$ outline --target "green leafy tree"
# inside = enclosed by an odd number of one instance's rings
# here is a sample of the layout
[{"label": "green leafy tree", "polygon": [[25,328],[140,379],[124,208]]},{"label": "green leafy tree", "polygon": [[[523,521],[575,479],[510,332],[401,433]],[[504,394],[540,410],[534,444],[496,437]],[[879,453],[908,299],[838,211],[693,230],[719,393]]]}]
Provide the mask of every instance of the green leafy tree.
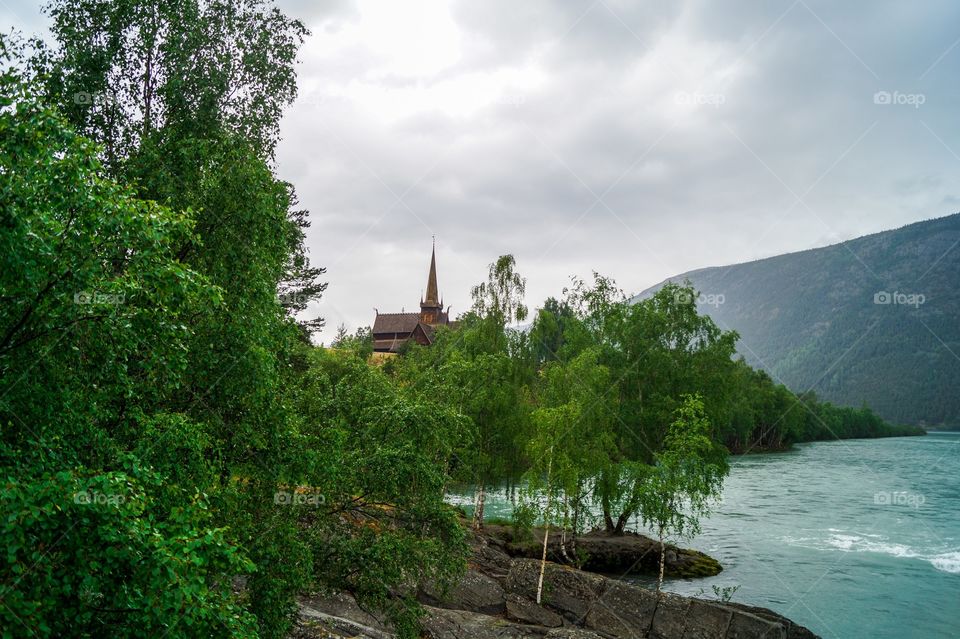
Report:
[{"label": "green leafy tree", "polygon": [[479,316],[492,318],[494,325],[508,325],[526,320],[527,309],[523,302],[527,281],[517,273],[515,258],[511,255],[503,255],[489,267],[488,280],[472,288],[473,309]]},{"label": "green leafy tree", "polygon": [[[225,528],[218,525],[204,490],[215,482],[216,470],[207,457],[210,442],[188,417],[156,409],[156,399],[184,384],[191,317],[221,303],[221,293],[201,275],[176,259],[178,247],[192,240],[193,224],[190,216],[136,197],[133,191],[104,176],[96,149],[38,97],[38,89],[15,70],[16,52],[0,38],[0,53],[5,67],[0,75],[0,205],[2,212],[0,288],[0,465],[7,479],[2,489],[2,546],[7,550],[0,561],[0,624],[9,636],[90,636],[255,637],[257,621],[232,593],[231,578],[256,570]],[[160,445],[170,446],[151,455],[166,472],[149,471],[141,461]]]},{"label": "green leafy tree", "polygon": [[694,302],[696,295],[692,288],[668,285],[651,297],[613,314],[614,322],[607,322],[609,339],[617,347],[609,350],[609,365],[613,375],[618,381],[620,402],[616,435],[619,459],[624,462],[613,467],[599,482],[598,491],[607,531],[618,535],[639,506],[646,466],[652,463],[665,444],[667,429],[684,395],[697,394],[701,397],[708,417],[717,422],[727,419],[732,399],[730,377],[735,364],[733,358],[737,333],[720,330],[709,317],[698,314]]},{"label": "green leafy tree", "polygon": [[537,408],[533,413],[534,436],[528,444],[531,456],[534,462],[528,475],[527,491],[532,504],[536,504],[543,496],[546,500],[541,510],[544,527],[543,531],[542,552],[535,603],[540,604],[541,600],[551,525],[555,518],[556,503],[562,494],[564,479],[560,476],[573,472],[571,460],[566,454],[564,443],[579,418],[579,406],[573,402],[554,407]]},{"label": "green leafy tree", "polygon": [[412,347],[398,366],[397,376],[424,396],[446,401],[471,420],[469,443],[458,448],[453,469],[454,477],[475,485],[474,528],[482,528],[487,488],[507,477],[522,474],[522,454],[529,421],[525,389],[531,380],[532,371],[527,365],[527,345],[524,337],[507,327],[511,323],[527,317],[523,301],[525,281],[516,271],[514,258],[507,254],[489,266],[488,281],[473,287],[474,309],[460,318],[457,330],[440,329],[435,343],[428,348]]},{"label": "green leafy tree", "polygon": [[643,488],[639,502],[639,513],[642,521],[656,531],[660,547],[660,560],[657,590],[661,588],[664,575],[665,535],[691,535],[699,533],[699,519],[709,513],[713,501],[721,497],[724,478],[728,474],[727,451],[713,440],[710,424],[701,397],[686,395],[675,413],[676,417],[670,424],[662,450],[655,455],[655,464],[644,469]]},{"label": "green leafy tree", "polygon": [[[567,364],[556,362],[549,364],[541,371],[537,393],[537,403],[541,408],[534,410],[534,425],[538,422],[537,411],[566,408],[567,415],[575,415],[575,419],[567,420],[562,430],[535,428],[533,441],[540,451],[551,449],[551,458],[556,460],[553,471],[553,481],[558,492],[558,500],[561,513],[561,554],[564,560],[573,563],[577,562],[577,537],[592,520],[587,503],[589,494],[602,474],[613,462],[616,451],[613,426],[617,404],[616,389],[612,382],[609,369],[599,362],[600,352],[597,347],[582,352]],[[543,472],[542,463],[533,462],[530,473],[530,484],[535,485]],[[570,545],[571,554],[567,553],[567,530],[571,532]],[[553,438],[549,444],[543,443],[548,435]],[[531,451],[531,460],[541,459]]]},{"label": "green leafy tree", "polygon": [[[299,48],[308,32],[303,24],[284,15],[268,0],[219,0],[211,3],[194,0],[51,0],[46,6],[57,47],[39,60],[46,67],[50,95],[82,134],[103,146],[107,165],[120,171],[133,155],[151,151],[152,142],[162,149],[169,139],[203,139],[202,130],[231,131],[252,145],[258,157],[269,157],[278,139],[278,124],[283,108],[297,96],[294,64]],[[170,161],[189,162],[188,148],[166,147],[179,153]]]},{"label": "green leafy tree", "polygon": [[300,452],[295,477],[307,490],[323,498],[299,508],[299,532],[308,539],[312,558],[314,584],[323,589],[351,591],[362,604],[388,611],[403,637],[419,637],[416,620],[422,612],[413,598],[417,584],[429,582],[442,588],[451,586],[462,574],[466,560],[465,532],[453,508],[443,500],[456,443],[465,437],[468,419],[443,403],[428,400],[411,389],[398,386],[386,374],[349,351],[309,350],[305,370],[293,389],[292,399],[302,420],[299,439],[293,443]]},{"label": "green leafy tree", "polygon": [[[542,371],[538,392],[538,407],[532,411],[532,435],[527,443],[530,466],[525,476],[527,481],[523,496],[523,507],[531,514],[539,513],[544,523],[542,556],[537,598],[538,604],[542,592],[544,568],[547,557],[551,525],[559,520],[562,529],[560,546],[563,559],[571,563],[577,562],[576,540],[584,517],[585,492],[609,460],[612,442],[609,436],[609,402],[603,397],[609,389],[609,371],[597,362],[596,350],[587,350],[568,364],[551,363]],[[572,528],[571,551],[573,558],[567,553],[566,536],[568,528]]]},{"label": "green leafy tree", "polygon": [[[295,461],[288,442],[297,440],[297,418],[282,401],[296,348],[322,321],[293,321],[323,291],[322,270],[309,265],[303,244],[307,218],[291,186],[274,176],[271,166],[282,110],[296,95],[294,62],[307,29],[263,0],[163,1],[53,0],[48,6],[55,46],[38,54],[33,65],[47,96],[79,131],[99,143],[106,168],[114,179],[133,185],[139,197],[160,202],[190,219],[195,234],[183,238],[174,249],[177,261],[216,285],[220,304],[198,309],[179,323],[186,336],[177,360],[183,362],[183,376],[173,385],[147,385],[122,400],[129,410],[148,415],[160,412],[184,415],[203,435],[205,457],[215,468],[216,485],[209,494],[215,523],[228,529],[232,541],[245,547],[258,570],[249,581],[250,609],[256,614],[263,637],[285,635],[295,610],[293,595],[306,584],[309,565],[300,570],[278,568],[277,556],[310,556],[297,533],[294,512],[274,509],[271,498]],[[178,472],[159,459],[154,447],[143,447],[143,457],[165,475]]]}]

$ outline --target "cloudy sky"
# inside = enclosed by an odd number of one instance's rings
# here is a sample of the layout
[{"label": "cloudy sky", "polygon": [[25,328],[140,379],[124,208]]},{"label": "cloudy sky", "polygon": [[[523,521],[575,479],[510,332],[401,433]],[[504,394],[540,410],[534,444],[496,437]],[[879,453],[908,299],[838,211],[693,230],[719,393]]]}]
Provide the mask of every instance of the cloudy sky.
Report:
[{"label": "cloudy sky", "polygon": [[[536,307],[548,295],[558,295],[573,274],[585,276],[594,270],[614,277],[627,293],[639,291],[677,273],[824,245],[960,210],[960,132],[956,118],[960,101],[960,4],[954,0],[834,2],[830,0],[512,1],[281,0],[280,6],[312,29],[299,66],[301,96],[285,118],[277,168],[282,178],[294,183],[314,222],[308,239],[313,260],[328,268],[329,290],[316,312],[327,318],[326,340],[342,322],[351,330],[372,322],[374,306],[385,312],[416,309],[425,284],[432,236],[436,237],[440,289],[455,315],[469,307],[469,287],[485,278],[486,265],[503,253],[513,253],[528,282],[528,304]],[[0,0],[0,21],[34,32],[44,24],[32,1]]]}]

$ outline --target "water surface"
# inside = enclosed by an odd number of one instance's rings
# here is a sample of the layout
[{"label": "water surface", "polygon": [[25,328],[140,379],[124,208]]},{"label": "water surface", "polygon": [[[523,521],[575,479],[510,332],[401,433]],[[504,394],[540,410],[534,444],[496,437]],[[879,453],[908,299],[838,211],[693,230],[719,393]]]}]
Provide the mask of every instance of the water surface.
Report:
[{"label": "water surface", "polygon": [[[702,524],[703,534],[682,544],[714,555],[726,567],[720,575],[707,579],[669,581],[665,589],[687,595],[712,594],[712,587],[739,586],[733,600],[771,608],[825,637],[923,638],[960,637],[960,434],[942,433],[920,437],[811,443],[798,446],[791,452],[733,457],[721,504]],[[488,517],[509,516],[510,502],[502,494],[492,496],[487,508]]]}]

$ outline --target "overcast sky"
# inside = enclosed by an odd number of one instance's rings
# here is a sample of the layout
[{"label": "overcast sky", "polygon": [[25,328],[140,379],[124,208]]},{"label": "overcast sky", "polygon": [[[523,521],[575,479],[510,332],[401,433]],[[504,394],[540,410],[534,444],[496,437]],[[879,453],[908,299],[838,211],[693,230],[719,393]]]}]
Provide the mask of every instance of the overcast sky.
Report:
[{"label": "overcast sky", "polygon": [[[733,263],[824,245],[960,210],[960,129],[957,125],[960,84],[960,3],[954,1],[713,0],[544,2],[533,0],[437,2],[281,0],[280,6],[312,29],[299,64],[300,97],[283,121],[277,171],[295,186],[314,223],[308,238],[313,261],[328,268],[329,289],[316,311],[327,319],[326,340],[342,322],[351,330],[372,323],[374,306],[384,313],[416,309],[426,281],[432,235],[436,237],[440,289],[455,315],[469,307],[469,287],[485,278],[487,264],[503,253],[513,253],[528,282],[528,303],[535,308],[549,295],[558,296],[572,274],[587,276],[593,270],[612,276],[627,293],[639,291],[672,275],[700,267]],[[0,21],[33,33],[45,25],[33,1],[0,0]]]}]

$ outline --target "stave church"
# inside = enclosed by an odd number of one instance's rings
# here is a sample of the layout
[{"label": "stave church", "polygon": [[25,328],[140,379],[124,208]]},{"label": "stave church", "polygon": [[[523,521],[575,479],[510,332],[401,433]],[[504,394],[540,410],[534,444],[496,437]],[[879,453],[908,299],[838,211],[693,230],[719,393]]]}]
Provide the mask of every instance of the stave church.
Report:
[{"label": "stave church", "polygon": [[449,320],[449,307],[444,309],[443,302],[438,293],[435,245],[432,250],[425,297],[420,298],[420,312],[381,313],[375,309],[376,314],[372,329],[374,344],[374,351],[380,353],[397,353],[410,339],[421,345],[429,345],[433,343],[436,328],[440,326],[455,327],[456,323]]}]

